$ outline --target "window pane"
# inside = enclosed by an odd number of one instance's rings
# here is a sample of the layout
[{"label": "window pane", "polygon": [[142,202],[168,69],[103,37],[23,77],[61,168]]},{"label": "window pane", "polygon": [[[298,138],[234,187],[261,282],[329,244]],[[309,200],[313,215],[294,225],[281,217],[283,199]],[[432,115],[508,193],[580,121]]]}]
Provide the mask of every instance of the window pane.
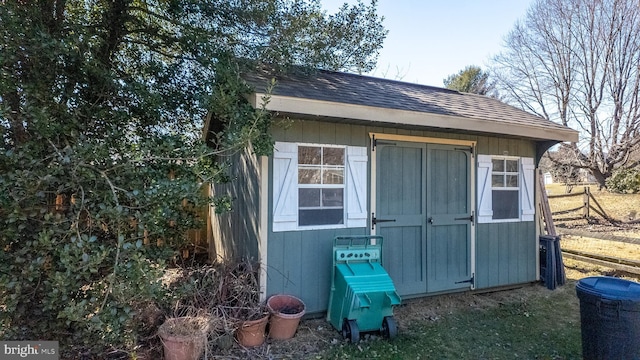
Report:
[{"label": "window pane", "polygon": [[504,187],[504,176],[502,175],[492,175],[492,186],[495,187]]},{"label": "window pane", "polygon": [[323,165],[344,165],[344,148],[340,148],[325,147],[323,150]]},{"label": "window pane", "polygon": [[518,175],[507,175],[506,178],[506,186],[509,187],[518,187]]},{"label": "window pane", "polygon": [[320,197],[321,189],[299,189],[299,207],[320,207]]},{"label": "window pane", "polygon": [[298,164],[308,164],[321,165],[321,147],[316,147],[298,146]]},{"label": "window pane", "polygon": [[322,207],[342,207],[344,203],[343,189],[322,189]]},{"label": "window pane", "polygon": [[299,226],[322,225],[332,225],[343,224],[344,211],[341,207],[341,209],[329,209],[307,210],[299,210]]},{"label": "window pane", "polygon": [[492,159],[492,163],[493,171],[496,172],[503,172],[504,170],[504,160],[502,159]]},{"label": "window pane", "polygon": [[506,160],[506,172],[518,172],[518,160]]},{"label": "window pane", "polygon": [[298,184],[320,184],[321,176],[321,170],[319,169],[299,168],[298,173]]},{"label": "window pane", "polygon": [[344,170],[342,169],[325,169],[323,172],[323,184],[343,184],[344,182]]},{"label": "window pane", "polygon": [[497,190],[493,190],[492,195],[493,219],[519,219],[519,214],[518,207],[519,209],[518,191],[514,190],[509,191]]}]

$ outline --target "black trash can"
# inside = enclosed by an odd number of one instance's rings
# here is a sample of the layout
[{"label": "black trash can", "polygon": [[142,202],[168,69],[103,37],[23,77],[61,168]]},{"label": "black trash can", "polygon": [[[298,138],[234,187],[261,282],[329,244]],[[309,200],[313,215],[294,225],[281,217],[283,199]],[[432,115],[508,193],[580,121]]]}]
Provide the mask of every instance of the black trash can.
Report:
[{"label": "black trash can", "polygon": [[621,360],[640,359],[640,283],[625,280],[611,277],[588,277],[580,280],[576,286],[577,295],[580,301],[580,309],[583,359],[588,360],[594,359],[603,360]]},{"label": "black trash can", "polygon": [[556,260],[557,253],[555,250],[557,241],[557,237],[553,236],[540,236],[539,239],[540,269],[540,278],[548,289],[553,290],[556,288],[557,282],[557,258]]}]

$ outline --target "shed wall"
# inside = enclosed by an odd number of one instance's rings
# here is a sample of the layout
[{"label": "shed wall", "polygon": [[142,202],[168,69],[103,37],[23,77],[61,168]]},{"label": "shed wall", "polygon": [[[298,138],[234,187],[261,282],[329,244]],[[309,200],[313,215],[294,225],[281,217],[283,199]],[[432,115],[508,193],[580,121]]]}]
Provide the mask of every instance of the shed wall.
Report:
[{"label": "shed wall", "polygon": [[249,147],[243,151],[220,157],[219,161],[228,161],[230,165],[228,172],[232,182],[225,184],[213,184],[213,196],[229,196],[232,200],[232,211],[220,214],[215,214],[215,208],[211,212],[211,226],[212,230],[209,255],[211,260],[222,259],[239,259],[250,258],[256,261],[260,259],[258,249],[258,236],[260,225],[260,174],[259,159],[253,153],[253,149]]},{"label": "shed wall", "polygon": [[[360,228],[279,232],[273,233],[271,226],[271,215],[269,215],[268,235],[267,296],[279,293],[286,293],[300,297],[306,304],[308,313],[318,312],[326,310],[330,290],[332,259],[332,238],[337,235],[369,234],[369,227]],[[484,288],[536,281],[536,255],[537,247],[535,222],[518,223],[476,224],[476,288]],[[275,141],[316,143],[358,146],[369,146],[369,132],[425,137],[442,138],[477,141],[477,153],[485,154],[535,157],[535,144],[531,141],[464,134],[370,126],[302,120],[292,120],[281,126],[274,127],[272,133]],[[272,179],[269,179],[269,209],[272,209]],[[269,172],[272,172],[272,161],[269,161]]]}]

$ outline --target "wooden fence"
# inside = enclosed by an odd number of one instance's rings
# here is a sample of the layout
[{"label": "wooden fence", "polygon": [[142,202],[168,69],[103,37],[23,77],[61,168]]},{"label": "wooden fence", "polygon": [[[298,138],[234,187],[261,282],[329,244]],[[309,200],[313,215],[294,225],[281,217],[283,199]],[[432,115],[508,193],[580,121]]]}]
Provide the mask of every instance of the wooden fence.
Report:
[{"label": "wooden fence", "polygon": [[[607,215],[605,211],[592,194],[589,187],[584,187],[583,192],[555,195],[548,195],[548,200],[552,199],[572,197],[582,197],[582,205],[578,207],[569,209],[555,211],[551,213],[555,221],[568,221],[584,219],[588,219],[592,217],[591,211],[608,221],[613,221],[613,219]],[[559,215],[565,215],[567,214],[573,214],[573,217],[556,217]],[[576,212],[580,215],[575,215]]]}]

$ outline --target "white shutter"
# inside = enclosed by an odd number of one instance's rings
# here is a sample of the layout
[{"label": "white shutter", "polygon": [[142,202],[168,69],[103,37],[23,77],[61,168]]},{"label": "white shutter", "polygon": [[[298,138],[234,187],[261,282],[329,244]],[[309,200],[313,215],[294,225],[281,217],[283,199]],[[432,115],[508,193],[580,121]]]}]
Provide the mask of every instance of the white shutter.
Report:
[{"label": "white shutter", "polygon": [[347,227],[366,227],[368,211],[367,206],[367,162],[368,160],[366,147],[347,147],[347,160],[346,183],[346,211],[347,215],[346,224]]},{"label": "white shutter", "polygon": [[297,145],[294,143],[288,143],[276,142],[273,157],[273,232],[295,230],[297,226],[298,214],[297,168]]},{"label": "white shutter", "polygon": [[484,223],[491,222],[493,217],[492,202],[491,174],[492,170],[492,157],[488,155],[478,155],[477,158],[478,162],[477,181],[478,211],[478,223]]},{"label": "white shutter", "polygon": [[520,185],[521,221],[534,221],[535,211],[535,201],[534,203],[535,196],[534,173],[535,167],[533,158],[521,158],[520,165]]}]

